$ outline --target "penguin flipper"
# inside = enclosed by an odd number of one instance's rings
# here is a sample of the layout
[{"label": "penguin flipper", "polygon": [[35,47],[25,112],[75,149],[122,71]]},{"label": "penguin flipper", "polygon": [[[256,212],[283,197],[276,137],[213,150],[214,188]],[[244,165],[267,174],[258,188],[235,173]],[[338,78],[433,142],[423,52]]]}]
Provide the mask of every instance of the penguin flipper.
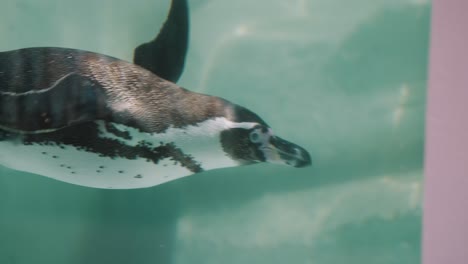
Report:
[{"label": "penguin flipper", "polygon": [[134,63],[152,72],[162,78],[175,83],[180,77],[183,71],[188,46],[189,28],[189,22],[188,5],[187,0],[172,0],[170,10],[167,18],[157,37],[151,41],[140,45],[134,50]]},{"label": "penguin flipper", "polygon": [[108,114],[105,94],[98,84],[88,78],[77,73],[72,72],[59,78],[52,84],[48,87],[40,89],[35,89],[25,92],[12,92],[24,90],[21,86],[16,89],[9,88],[8,90],[0,89],[0,129],[25,134],[35,134],[46,133],[58,130],[78,124],[95,120],[101,118],[105,118]]}]

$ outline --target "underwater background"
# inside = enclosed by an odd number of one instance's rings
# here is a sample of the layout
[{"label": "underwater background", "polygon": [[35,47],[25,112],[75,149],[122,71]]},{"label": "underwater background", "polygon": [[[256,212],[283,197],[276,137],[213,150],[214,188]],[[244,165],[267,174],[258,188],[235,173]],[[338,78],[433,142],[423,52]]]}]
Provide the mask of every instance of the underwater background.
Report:
[{"label": "underwater background", "polygon": [[[226,263],[370,263],[420,263],[421,210],[423,179],[424,125],[429,27],[431,6],[429,1],[419,0],[255,0],[190,0],[191,36],[185,71],[178,84],[190,90],[219,96],[247,107],[261,116],[276,132],[309,150],[313,160],[312,167],[301,169],[266,164],[209,171],[151,188],[131,190],[101,190],[72,185],[43,177],[0,168],[0,264],[36,263]],[[136,46],[153,38],[166,18],[170,0],[79,0],[2,0],[0,4],[0,51],[37,46],[54,46],[84,49],[130,60]]]}]

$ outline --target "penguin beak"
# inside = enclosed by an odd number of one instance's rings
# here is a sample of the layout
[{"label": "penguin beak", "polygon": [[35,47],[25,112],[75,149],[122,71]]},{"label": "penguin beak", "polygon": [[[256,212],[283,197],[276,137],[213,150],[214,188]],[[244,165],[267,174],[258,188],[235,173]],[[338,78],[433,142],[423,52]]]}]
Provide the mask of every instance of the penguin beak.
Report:
[{"label": "penguin beak", "polygon": [[309,153],[303,148],[297,145],[276,136],[270,138],[268,146],[261,148],[264,154],[267,162],[283,164],[288,165],[299,168],[304,167],[311,165],[311,158]]}]

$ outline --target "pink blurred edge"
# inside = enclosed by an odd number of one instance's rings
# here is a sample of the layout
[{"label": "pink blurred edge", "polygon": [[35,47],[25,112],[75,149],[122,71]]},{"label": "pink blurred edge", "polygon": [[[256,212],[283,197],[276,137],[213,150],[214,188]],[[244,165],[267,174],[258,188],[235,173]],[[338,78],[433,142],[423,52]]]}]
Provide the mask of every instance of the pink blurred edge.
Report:
[{"label": "pink blurred edge", "polygon": [[428,92],[426,119],[425,176],[425,188],[423,212],[422,264],[468,264],[468,258],[468,51],[468,0],[432,0],[432,22],[431,33]]}]

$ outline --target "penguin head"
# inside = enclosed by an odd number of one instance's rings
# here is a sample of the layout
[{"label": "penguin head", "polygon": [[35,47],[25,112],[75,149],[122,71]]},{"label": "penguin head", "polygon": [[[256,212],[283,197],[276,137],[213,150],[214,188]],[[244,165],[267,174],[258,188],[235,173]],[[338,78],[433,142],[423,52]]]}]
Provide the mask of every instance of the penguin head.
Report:
[{"label": "penguin head", "polygon": [[231,158],[244,165],[262,162],[266,162],[287,165],[295,167],[305,167],[311,165],[311,159],[309,153],[303,148],[293,143],[283,139],[274,134],[272,129],[259,117],[254,113],[247,109],[239,106],[235,106],[234,116],[235,124],[249,124],[245,125],[234,126],[221,132],[220,136],[223,149]]}]

